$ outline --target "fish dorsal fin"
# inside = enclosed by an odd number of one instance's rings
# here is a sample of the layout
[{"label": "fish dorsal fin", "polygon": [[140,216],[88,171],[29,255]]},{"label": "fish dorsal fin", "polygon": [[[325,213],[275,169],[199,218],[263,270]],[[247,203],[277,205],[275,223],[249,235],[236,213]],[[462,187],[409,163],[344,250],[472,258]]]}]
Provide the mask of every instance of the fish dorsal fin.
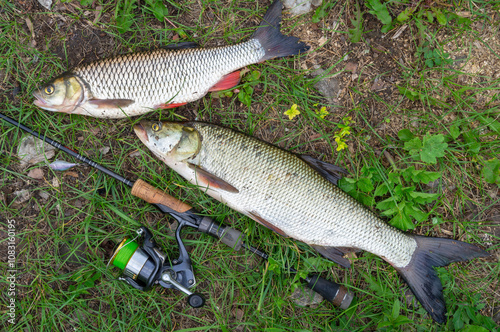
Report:
[{"label": "fish dorsal fin", "polygon": [[165,49],[174,50],[178,49],[182,49],[199,48],[200,46],[198,43],[194,42],[182,42],[178,43],[174,43],[163,46],[161,48]]},{"label": "fish dorsal fin", "polygon": [[300,158],[308,164],[325,178],[329,181],[336,185],[337,185],[338,181],[342,178],[342,174],[348,174],[347,170],[335,165],[325,162],[319,160],[309,156],[305,155],[299,155]]},{"label": "fish dorsal fin", "polygon": [[226,191],[232,193],[239,193],[239,190],[233,186],[222,179],[210,173],[198,166],[188,163],[188,167],[195,171],[198,182],[203,185],[208,185],[210,189],[218,189]]},{"label": "fish dorsal fin", "polygon": [[119,108],[124,108],[134,103],[134,100],[126,99],[92,99],[88,101],[89,104],[97,106],[98,109]]},{"label": "fish dorsal fin", "polygon": [[257,212],[253,211],[251,211],[250,210],[249,215],[252,219],[256,221],[262,225],[282,236],[287,237],[288,237],[285,232],[284,232],[280,229],[260,216]]},{"label": "fish dorsal fin", "polygon": [[218,82],[207,91],[211,92],[225,90],[232,88],[239,84],[240,80],[240,71],[236,71],[226,75]]},{"label": "fish dorsal fin", "polygon": [[312,245],[310,246],[319,252],[319,253],[325,257],[346,268],[350,268],[351,264],[349,260],[343,257],[347,248],[328,247],[316,245]]}]

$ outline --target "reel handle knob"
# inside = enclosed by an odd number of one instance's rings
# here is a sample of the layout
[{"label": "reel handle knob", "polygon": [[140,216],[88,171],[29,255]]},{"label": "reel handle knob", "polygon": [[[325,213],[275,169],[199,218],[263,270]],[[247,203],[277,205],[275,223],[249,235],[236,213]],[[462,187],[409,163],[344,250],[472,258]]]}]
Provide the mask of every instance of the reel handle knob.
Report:
[{"label": "reel handle knob", "polygon": [[191,307],[195,308],[199,308],[205,305],[205,300],[203,296],[201,294],[197,293],[194,293],[188,296],[188,303]]}]

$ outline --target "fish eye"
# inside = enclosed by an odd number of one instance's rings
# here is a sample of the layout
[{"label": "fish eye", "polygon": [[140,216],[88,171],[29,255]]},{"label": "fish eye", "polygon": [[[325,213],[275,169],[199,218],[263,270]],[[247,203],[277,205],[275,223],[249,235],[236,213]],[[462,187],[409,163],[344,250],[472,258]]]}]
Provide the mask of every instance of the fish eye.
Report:
[{"label": "fish eye", "polygon": [[50,84],[51,85],[46,86],[44,90],[47,95],[50,95],[54,93],[55,89],[54,85]]},{"label": "fish eye", "polygon": [[152,126],[152,130],[156,132],[160,130],[161,130],[162,124],[161,126],[161,122],[157,123],[153,123]]}]

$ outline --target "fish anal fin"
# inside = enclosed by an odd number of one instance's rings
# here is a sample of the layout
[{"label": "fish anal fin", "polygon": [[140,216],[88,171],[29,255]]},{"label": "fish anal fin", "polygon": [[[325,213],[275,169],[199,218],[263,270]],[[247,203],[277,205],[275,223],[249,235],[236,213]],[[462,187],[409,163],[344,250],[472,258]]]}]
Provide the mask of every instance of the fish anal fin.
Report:
[{"label": "fish anal fin", "polygon": [[192,164],[188,164],[188,167],[195,171],[198,182],[204,185],[208,185],[210,189],[218,189],[223,190],[227,192],[234,193],[239,193],[239,190],[233,186],[222,179],[208,172],[202,168]]},{"label": "fish anal fin", "polygon": [[336,247],[338,250],[345,254],[353,253],[357,253],[362,251],[361,249],[348,247]]},{"label": "fish anal fin", "polygon": [[218,82],[207,91],[211,92],[225,90],[232,88],[239,84],[240,80],[240,71],[236,71],[226,75]]},{"label": "fish anal fin", "polygon": [[298,155],[304,161],[311,167],[319,173],[326,179],[336,185],[337,185],[339,179],[343,177],[341,173],[348,174],[347,170],[335,165],[325,162],[319,160],[315,158],[305,155]]},{"label": "fish anal fin", "polygon": [[328,247],[316,245],[311,245],[312,249],[313,248],[326,258],[331,260],[336,263],[346,268],[350,268],[351,264],[349,260],[345,258],[344,257],[345,253],[342,251],[346,249],[347,248]]},{"label": "fish anal fin", "polygon": [[188,104],[186,103],[169,103],[171,104],[164,103],[166,104],[161,104],[157,106],[155,106],[155,108],[160,109],[169,109],[178,107]]},{"label": "fish anal fin", "polygon": [[260,216],[257,212],[253,211],[251,211],[250,210],[249,215],[252,219],[256,221],[262,225],[282,236],[287,237],[288,237],[285,232],[284,232],[280,229]]},{"label": "fish anal fin", "polygon": [[98,109],[119,108],[124,108],[134,103],[134,100],[126,99],[92,99],[87,102],[92,105],[97,106]]}]

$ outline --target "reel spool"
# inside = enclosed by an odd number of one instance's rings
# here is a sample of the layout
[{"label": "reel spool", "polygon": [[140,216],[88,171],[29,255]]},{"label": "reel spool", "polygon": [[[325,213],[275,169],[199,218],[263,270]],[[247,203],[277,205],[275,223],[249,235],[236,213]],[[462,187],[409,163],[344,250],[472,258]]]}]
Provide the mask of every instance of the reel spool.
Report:
[{"label": "reel spool", "polygon": [[137,234],[144,236],[142,248],[134,239],[129,239],[125,238],[118,247],[111,258],[110,263],[123,271],[121,276],[118,279],[126,282],[133,287],[142,291],[148,291],[153,285],[158,284],[165,288],[174,288],[179,290],[188,295],[188,301],[189,305],[195,308],[201,307],[205,304],[205,300],[201,294],[196,293],[192,293],[189,289],[195,286],[196,282],[191,262],[186,249],[180,238],[180,226],[176,232],[176,239],[179,246],[180,255],[178,259],[173,260],[171,265],[166,263],[166,256],[155,243],[152,237],[152,233],[144,226],[137,230]]}]

